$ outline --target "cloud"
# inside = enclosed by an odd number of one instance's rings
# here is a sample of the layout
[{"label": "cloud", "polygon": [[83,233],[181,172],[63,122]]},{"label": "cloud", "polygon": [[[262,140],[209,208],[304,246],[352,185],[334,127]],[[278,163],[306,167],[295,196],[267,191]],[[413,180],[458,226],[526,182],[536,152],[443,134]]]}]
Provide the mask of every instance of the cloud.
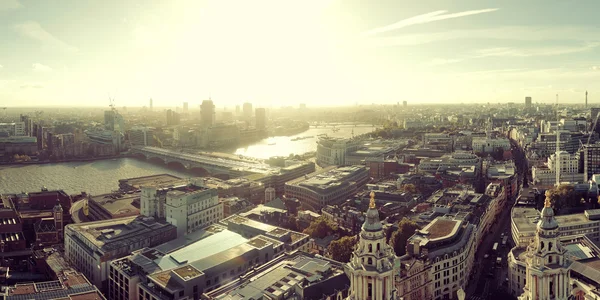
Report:
[{"label": "cloud", "polygon": [[34,72],[48,72],[52,71],[52,68],[48,66],[44,65],[40,63],[34,63],[32,66]]},{"label": "cloud", "polygon": [[15,25],[14,28],[17,32],[23,36],[30,38],[39,42],[46,47],[53,48],[70,53],[74,53],[78,51],[78,49],[64,42],[53,35],[47,31],[37,22],[31,21]]},{"label": "cloud", "polygon": [[443,65],[457,63],[462,61],[465,59],[450,59],[436,58],[430,61],[431,62],[426,63],[426,65],[433,66]]},{"label": "cloud", "polygon": [[23,5],[17,0],[1,0],[0,3],[0,12],[3,11],[10,11],[18,9],[23,7]]},{"label": "cloud", "polygon": [[44,88],[43,85],[37,84],[24,84],[26,85],[21,85],[20,88],[23,89],[30,89],[28,88],[39,89]]},{"label": "cloud", "polygon": [[596,71],[600,71],[600,66],[594,66],[590,67],[591,70]]},{"label": "cloud", "polygon": [[566,47],[562,46],[558,47],[550,47],[528,48],[517,48],[503,47],[483,49],[476,51],[476,57],[521,57],[544,56],[551,56],[569,54],[583,52],[591,50],[600,46],[600,43],[589,43],[582,46],[570,47]]},{"label": "cloud", "polygon": [[0,69],[4,68],[3,67],[3,65],[0,65]]},{"label": "cloud", "polygon": [[447,11],[443,10],[436,11],[416,16],[408,18],[392,24],[377,28],[369,30],[363,34],[366,35],[373,35],[390,31],[395,30],[414,25],[428,23],[443,20],[462,17],[479,14],[491,12],[498,10],[498,8],[488,8],[490,9],[473,10],[461,12],[457,13],[447,14],[446,15]]}]

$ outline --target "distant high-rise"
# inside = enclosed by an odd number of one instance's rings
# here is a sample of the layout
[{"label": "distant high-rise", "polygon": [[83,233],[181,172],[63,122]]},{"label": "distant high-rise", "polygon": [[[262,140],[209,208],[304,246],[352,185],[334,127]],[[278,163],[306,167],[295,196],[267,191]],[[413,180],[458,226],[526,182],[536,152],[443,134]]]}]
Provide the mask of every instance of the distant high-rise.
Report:
[{"label": "distant high-rise", "polygon": [[403,107],[407,107],[407,101],[403,101]]},{"label": "distant high-rise", "polygon": [[183,111],[184,113],[188,113],[188,102],[184,102],[183,105]]},{"label": "distant high-rise", "polygon": [[307,108],[305,103],[301,103],[299,106],[299,109],[304,110]]},{"label": "distant high-rise", "polygon": [[28,136],[35,136],[34,132],[33,131],[33,120],[27,115],[20,115],[20,121],[25,123],[24,124],[25,128],[24,127],[25,135]]},{"label": "distant high-rise", "polygon": [[212,100],[210,99],[208,100],[204,100],[201,105],[200,107],[201,113],[201,125],[204,127],[211,127],[215,122],[215,106]]},{"label": "distant high-rise", "polygon": [[256,108],[255,111],[256,127],[258,130],[262,130],[266,129],[266,112],[265,108]]},{"label": "distant high-rise", "polygon": [[525,107],[527,108],[531,108],[532,106],[532,97],[525,97]]},{"label": "distant high-rise", "polygon": [[586,91],[585,96],[585,108],[587,108],[588,104],[588,91]]},{"label": "distant high-rise", "polygon": [[149,103],[149,110],[152,111],[153,109],[153,102],[152,98],[150,98]]},{"label": "distant high-rise", "polygon": [[240,106],[238,105],[236,105],[236,107],[235,111],[236,115],[239,115],[240,113]]},{"label": "distant high-rise", "polygon": [[243,104],[243,117],[247,120],[251,119],[252,117],[252,104],[247,102]]},{"label": "distant high-rise", "polygon": [[115,118],[115,111],[111,110],[108,110],[104,112],[104,124],[106,129],[109,130],[114,130]]},{"label": "distant high-rise", "polygon": [[166,111],[166,122],[168,126],[174,125],[178,125],[180,121],[180,114],[170,109]]}]

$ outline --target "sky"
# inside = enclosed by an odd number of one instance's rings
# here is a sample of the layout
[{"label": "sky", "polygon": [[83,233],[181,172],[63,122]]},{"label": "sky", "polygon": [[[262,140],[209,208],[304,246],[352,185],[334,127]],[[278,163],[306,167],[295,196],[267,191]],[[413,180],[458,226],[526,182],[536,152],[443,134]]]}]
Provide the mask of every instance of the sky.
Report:
[{"label": "sky", "polygon": [[251,101],[255,106],[276,106],[306,104],[310,106],[408,102],[413,103],[474,103],[523,102],[526,96],[533,96],[533,102],[554,102],[558,93],[560,102],[583,103],[587,89],[590,103],[600,102],[600,20],[597,16],[600,4],[599,0],[419,0],[298,0],[146,0],[142,1],[124,0],[83,1],[79,0],[0,0],[0,106],[109,106],[109,97],[114,97],[116,106],[145,106],[152,97],[155,106],[181,106],[184,101],[195,107],[210,96],[219,108]]}]

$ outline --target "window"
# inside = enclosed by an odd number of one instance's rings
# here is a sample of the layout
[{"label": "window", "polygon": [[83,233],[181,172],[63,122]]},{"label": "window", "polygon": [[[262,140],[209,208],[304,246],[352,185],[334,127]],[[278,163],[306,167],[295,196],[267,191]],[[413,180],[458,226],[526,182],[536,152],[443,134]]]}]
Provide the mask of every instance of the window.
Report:
[{"label": "window", "polygon": [[370,243],[368,246],[368,252],[371,253],[372,251],[372,246]]},{"label": "window", "polygon": [[369,257],[368,259],[368,263],[366,264],[371,265],[372,263],[372,258]]},{"label": "window", "polygon": [[184,291],[180,291],[179,293],[179,297],[183,297],[184,293]]}]

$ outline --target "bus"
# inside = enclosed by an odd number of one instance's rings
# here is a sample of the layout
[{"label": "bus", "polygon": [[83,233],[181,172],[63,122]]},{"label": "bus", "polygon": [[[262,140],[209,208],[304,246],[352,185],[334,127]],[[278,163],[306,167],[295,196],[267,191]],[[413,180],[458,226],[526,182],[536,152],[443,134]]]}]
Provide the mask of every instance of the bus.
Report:
[{"label": "bus", "polygon": [[497,251],[498,247],[498,243],[494,243],[492,250],[495,251]]},{"label": "bus", "polygon": [[506,246],[508,238],[508,236],[504,236],[503,240],[502,241],[502,245],[503,247]]}]

